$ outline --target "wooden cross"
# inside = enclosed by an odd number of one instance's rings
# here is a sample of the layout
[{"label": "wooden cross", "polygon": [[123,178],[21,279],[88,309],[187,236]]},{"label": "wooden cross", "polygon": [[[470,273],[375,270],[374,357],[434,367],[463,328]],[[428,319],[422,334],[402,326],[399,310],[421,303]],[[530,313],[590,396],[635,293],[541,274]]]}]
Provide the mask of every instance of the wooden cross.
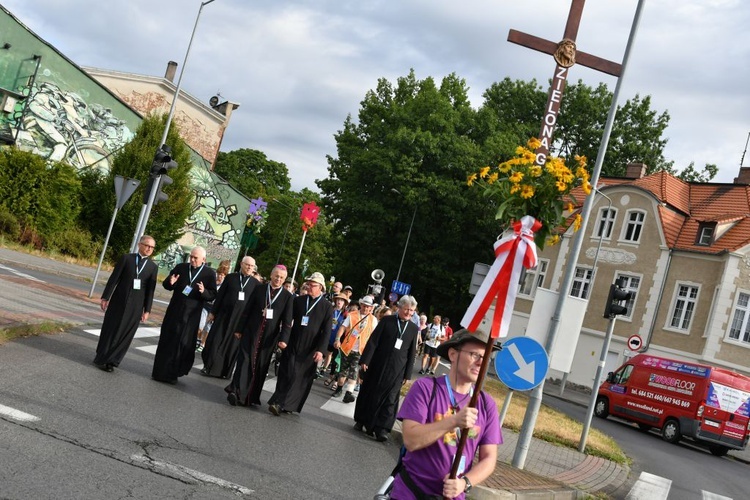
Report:
[{"label": "wooden cross", "polygon": [[552,136],[556,123],[563,92],[566,84],[568,69],[576,63],[614,76],[619,78],[621,71],[621,64],[617,63],[583,52],[576,50],[575,43],[579,27],[585,0],[572,0],[562,42],[556,43],[511,29],[508,36],[508,41],[554,56],[557,63],[549,92],[539,138],[541,145],[536,151],[536,165],[544,166],[552,141]]}]

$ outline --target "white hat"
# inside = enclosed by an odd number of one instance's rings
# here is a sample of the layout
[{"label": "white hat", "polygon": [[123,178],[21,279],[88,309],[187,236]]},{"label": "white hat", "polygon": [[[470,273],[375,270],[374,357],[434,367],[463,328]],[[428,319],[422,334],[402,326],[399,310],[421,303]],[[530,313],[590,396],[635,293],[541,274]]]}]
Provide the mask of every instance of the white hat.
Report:
[{"label": "white hat", "polygon": [[359,299],[359,304],[367,306],[374,306],[374,304],[373,297],[370,295],[366,295]]},{"label": "white hat", "polygon": [[314,282],[320,284],[325,290],[326,284],[325,279],[321,272],[314,272],[313,274],[305,278],[305,281],[310,282]]}]

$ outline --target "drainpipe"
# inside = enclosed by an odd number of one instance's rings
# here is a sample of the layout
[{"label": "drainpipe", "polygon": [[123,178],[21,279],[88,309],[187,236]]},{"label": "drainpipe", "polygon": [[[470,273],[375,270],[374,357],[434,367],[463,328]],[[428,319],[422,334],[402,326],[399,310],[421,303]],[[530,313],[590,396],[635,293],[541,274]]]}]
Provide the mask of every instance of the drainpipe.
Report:
[{"label": "drainpipe", "polygon": [[648,333],[648,337],[645,339],[644,344],[638,353],[644,353],[648,350],[653,334],[658,314],[662,301],[667,279],[671,265],[671,261],[673,253],[673,249],[669,249],[669,253],[666,268],[664,274],[664,278],[661,285],[658,299],[651,324]]}]

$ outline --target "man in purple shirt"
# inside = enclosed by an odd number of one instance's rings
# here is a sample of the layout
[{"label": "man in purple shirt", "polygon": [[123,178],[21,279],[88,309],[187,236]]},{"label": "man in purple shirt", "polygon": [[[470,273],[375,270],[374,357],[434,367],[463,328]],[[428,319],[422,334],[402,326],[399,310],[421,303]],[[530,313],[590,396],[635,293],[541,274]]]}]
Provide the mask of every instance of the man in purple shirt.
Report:
[{"label": "man in purple shirt", "polygon": [[[485,480],[495,469],[497,458],[497,446],[503,442],[498,417],[497,407],[492,397],[483,392],[479,396],[476,409],[468,406],[478,377],[486,343],[466,330],[460,330],[438,347],[437,353],[451,363],[449,374],[441,377],[425,377],[414,382],[396,417],[402,421],[403,439],[407,452],[403,458],[403,467],[395,479],[391,499],[405,500],[417,498],[416,492],[430,496],[463,499],[473,486]],[[457,478],[448,479],[461,434],[467,430],[469,434],[460,461]],[[478,451],[478,461],[472,465],[473,460]]]}]

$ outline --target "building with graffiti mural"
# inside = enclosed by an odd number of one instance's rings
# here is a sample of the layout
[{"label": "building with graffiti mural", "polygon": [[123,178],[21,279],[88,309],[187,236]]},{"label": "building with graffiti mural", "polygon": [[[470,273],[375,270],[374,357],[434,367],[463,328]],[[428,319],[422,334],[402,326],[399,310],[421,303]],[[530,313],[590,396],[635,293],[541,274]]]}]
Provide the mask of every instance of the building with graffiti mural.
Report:
[{"label": "building with graffiti mural", "polygon": [[[29,29],[7,10],[0,5],[0,146],[14,146],[52,161],[63,161],[79,169],[95,168],[108,173],[112,156],[133,137],[144,116],[168,113],[175,92],[174,78],[177,64],[169,61],[164,77],[147,76],[102,69],[81,67]],[[191,150],[191,186],[194,192],[192,212],[185,224],[185,235],[155,259],[165,268],[181,261],[193,246],[199,244],[206,247],[208,260],[212,265],[223,259],[236,260],[250,201],[212,171],[226,129],[232,113],[239,105],[215,96],[205,103],[181,90],[174,117],[182,138]]]}]

